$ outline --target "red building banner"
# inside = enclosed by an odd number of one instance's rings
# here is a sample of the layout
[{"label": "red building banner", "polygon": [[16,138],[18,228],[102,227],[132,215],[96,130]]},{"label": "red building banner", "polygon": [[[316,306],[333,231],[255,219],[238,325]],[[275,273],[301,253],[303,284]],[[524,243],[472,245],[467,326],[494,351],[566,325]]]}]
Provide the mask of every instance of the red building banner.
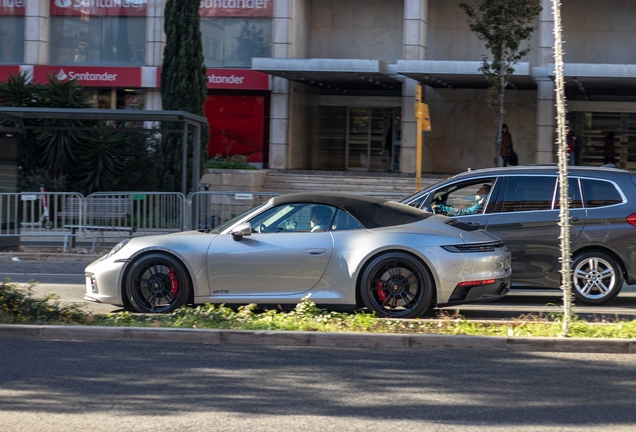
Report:
[{"label": "red building banner", "polygon": [[264,141],[265,109],[266,98],[262,96],[247,96],[209,95],[204,106],[205,115],[209,122],[210,135],[207,150],[209,156],[213,157],[218,154],[230,156],[239,155],[247,156],[249,162],[259,163],[263,161]]},{"label": "red building banner", "polygon": [[274,0],[201,0],[199,12],[201,17],[273,17],[273,6]]},{"label": "red building banner", "polygon": [[[269,75],[260,72],[247,69],[224,69],[208,68],[206,73],[207,77],[207,89],[258,90],[269,90]],[[157,68],[157,87],[160,87],[161,68]]]},{"label": "red building banner", "polygon": [[0,16],[25,16],[26,0],[0,0]]},{"label": "red building banner", "polygon": [[97,66],[93,67],[87,66],[33,66],[34,83],[43,83],[47,82],[48,76],[52,75],[61,81],[76,79],[81,86],[90,87],[141,87],[142,68],[138,67],[103,67]]},{"label": "red building banner", "polygon": [[0,82],[3,82],[9,79],[10,75],[17,76],[20,74],[20,66],[15,65],[17,66],[0,66]]},{"label": "red building banner", "polygon": [[50,16],[133,16],[146,17],[147,0],[50,0]]}]

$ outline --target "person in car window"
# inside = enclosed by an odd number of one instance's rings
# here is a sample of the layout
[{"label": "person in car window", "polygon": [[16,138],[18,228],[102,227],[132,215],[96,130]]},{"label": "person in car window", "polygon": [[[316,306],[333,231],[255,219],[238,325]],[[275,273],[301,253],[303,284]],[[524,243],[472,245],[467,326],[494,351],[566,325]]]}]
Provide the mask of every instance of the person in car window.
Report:
[{"label": "person in car window", "polygon": [[329,220],[331,216],[331,212],[327,207],[317,206],[312,208],[310,215],[311,232],[320,231],[328,231],[329,227],[328,226]]},{"label": "person in car window", "polygon": [[440,203],[436,203],[432,205],[432,208],[436,214],[442,214],[450,216],[457,216],[477,214],[483,211],[483,207],[491,189],[491,185],[487,184],[483,184],[477,192],[475,196],[475,202],[472,206],[460,209],[445,205]]}]

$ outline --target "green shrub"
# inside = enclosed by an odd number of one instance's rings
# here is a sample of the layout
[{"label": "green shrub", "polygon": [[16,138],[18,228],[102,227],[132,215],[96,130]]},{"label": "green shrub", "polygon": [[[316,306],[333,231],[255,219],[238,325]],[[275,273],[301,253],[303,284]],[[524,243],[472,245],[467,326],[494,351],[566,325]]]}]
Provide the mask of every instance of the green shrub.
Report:
[{"label": "green shrub", "polygon": [[241,155],[226,156],[218,154],[207,161],[205,165],[206,168],[219,169],[258,169],[247,161],[247,156]]},{"label": "green shrub", "polygon": [[44,323],[67,324],[84,324],[88,315],[80,309],[78,305],[69,305],[61,306],[57,300],[57,296],[53,294],[49,294],[41,298],[33,298],[32,284],[25,288],[23,288],[18,285],[7,280],[0,284],[0,324],[37,324]]}]

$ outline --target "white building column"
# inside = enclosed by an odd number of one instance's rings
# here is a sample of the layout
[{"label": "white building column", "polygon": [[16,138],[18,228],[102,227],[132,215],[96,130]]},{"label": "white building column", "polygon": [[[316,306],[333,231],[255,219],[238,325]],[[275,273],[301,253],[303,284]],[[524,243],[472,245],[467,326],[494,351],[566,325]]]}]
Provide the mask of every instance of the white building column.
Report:
[{"label": "white building column", "polygon": [[[289,90],[290,86],[288,80],[277,77],[271,77],[270,117],[269,156],[269,169],[287,169],[288,153],[288,148],[289,102],[290,95]],[[288,58],[291,44],[292,0],[274,0],[274,10],[272,40],[272,58]]]},{"label": "white building column", "polygon": [[540,15],[538,31],[539,32],[538,63],[540,67],[534,69],[534,78],[537,83],[537,101],[536,158],[535,163],[553,163],[555,160],[556,98],[554,82],[548,76],[548,64],[554,62],[554,21],[551,0],[542,0],[543,9]]},{"label": "white building column", "polygon": [[48,49],[47,49],[49,29],[49,0],[30,0],[25,2],[25,51],[24,60],[26,65],[41,65],[48,64]]},{"label": "white building column", "polygon": [[[416,172],[416,168],[417,126],[417,122],[415,116],[415,88],[418,82],[412,79],[405,79],[402,86],[402,125],[401,142],[400,165],[400,172],[412,174]],[[423,150],[423,158],[425,152]]]},{"label": "white building column", "polygon": [[556,113],[555,102],[555,86],[553,81],[549,77],[537,79],[537,107],[536,154],[536,158],[535,163],[541,164],[548,163],[553,163],[555,160],[555,131],[556,127],[555,120]]},{"label": "white building column", "polygon": [[145,63],[146,66],[162,66],[163,60],[163,49],[165,45],[165,35],[163,27],[164,23],[164,18],[163,16],[165,4],[165,0],[148,0],[147,8],[146,23]]},{"label": "white building column", "polygon": [[[408,60],[426,60],[426,38],[428,14],[428,0],[404,0],[404,40],[403,59]],[[412,79],[404,79],[402,86],[402,124],[400,168],[401,173],[416,173],[417,122],[415,116],[415,88],[418,82]],[[423,143],[423,158],[427,152]]]},{"label": "white building column", "polygon": [[405,0],[404,7],[404,39],[403,60],[425,60],[426,56],[426,38],[428,14],[428,0]]}]

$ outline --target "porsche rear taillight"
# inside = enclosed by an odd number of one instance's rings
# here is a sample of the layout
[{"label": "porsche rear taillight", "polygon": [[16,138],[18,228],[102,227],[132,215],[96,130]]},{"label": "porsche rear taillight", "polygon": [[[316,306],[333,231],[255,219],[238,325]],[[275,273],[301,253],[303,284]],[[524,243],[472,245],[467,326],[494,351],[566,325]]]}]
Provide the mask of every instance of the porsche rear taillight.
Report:
[{"label": "porsche rear taillight", "polygon": [[627,216],[626,221],[631,225],[636,227],[636,213]]},{"label": "porsche rear taillight", "polygon": [[459,283],[457,286],[473,286],[491,284],[495,282],[495,279],[486,279],[488,280],[483,280],[467,281]]}]

